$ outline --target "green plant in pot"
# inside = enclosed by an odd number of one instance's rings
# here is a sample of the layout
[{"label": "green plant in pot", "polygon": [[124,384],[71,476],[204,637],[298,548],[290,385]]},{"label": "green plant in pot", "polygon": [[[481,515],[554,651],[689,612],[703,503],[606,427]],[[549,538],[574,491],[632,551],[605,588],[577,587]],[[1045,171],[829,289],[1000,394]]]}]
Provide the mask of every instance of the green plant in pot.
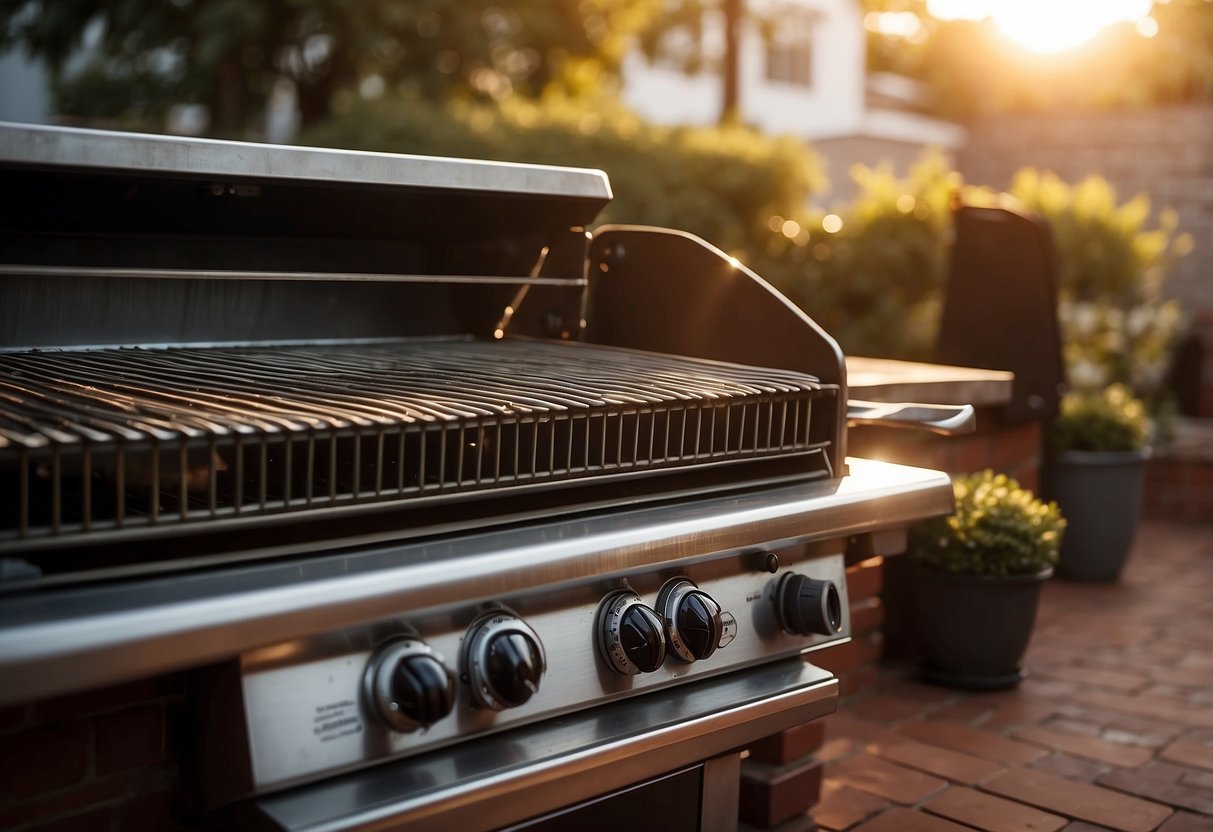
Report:
[{"label": "green plant in pot", "polygon": [[1015,686],[1024,675],[1020,665],[1034,626],[1040,590],[1056,562],[1066,523],[1055,503],[1044,503],[1008,476],[987,471],[954,479],[955,514],[915,526],[911,531],[909,551],[914,560],[915,615],[924,657],[924,676],[931,682],[968,689],[991,690]]},{"label": "green plant in pot", "polygon": [[1043,473],[1044,493],[1059,503],[1070,525],[1062,550],[1057,570],[1060,577],[1081,581],[1116,581],[1119,577],[1135,535],[1141,511],[1147,448],[1148,423],[1145,407],[1124,385],[1114,384],[1097,391],[1077,391],[1065,394],[1059,415],[1050,426],[1047,437],[1047,454]]}]

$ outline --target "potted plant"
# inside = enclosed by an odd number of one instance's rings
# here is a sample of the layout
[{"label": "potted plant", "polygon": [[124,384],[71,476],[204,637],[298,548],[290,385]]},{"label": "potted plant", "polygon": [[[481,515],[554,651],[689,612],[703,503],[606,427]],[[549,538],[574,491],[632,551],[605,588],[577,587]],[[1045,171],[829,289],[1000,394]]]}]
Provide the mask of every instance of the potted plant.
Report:
[{"label": "potted plant", "polygon": [[965,689],[990,690],[1015,686],[1024,675],[1020,665],[1034,625],[1040,590],[1055,564],[1066,523],[1055,503],[1043,503],[1011,477],[987,471],[954,479],[955,514],[917,525],[911,532],[909,550],[914,562],[916,619],[924,656],[924,674],[929,681]]},{"label": "potted plant", "polygon": [[1043,478],[1045,495],[1059,503],[1070,525],[1057,570],[1060,576],[1077,581],[1115,581],[1120,575],[1139,522],[1144,482],[1145,464],[1148,457],[1146,412],[1143,403],[1119,383],[1100,390],[1067,393],[1062,402],[1061,411],[1049,428]]}]

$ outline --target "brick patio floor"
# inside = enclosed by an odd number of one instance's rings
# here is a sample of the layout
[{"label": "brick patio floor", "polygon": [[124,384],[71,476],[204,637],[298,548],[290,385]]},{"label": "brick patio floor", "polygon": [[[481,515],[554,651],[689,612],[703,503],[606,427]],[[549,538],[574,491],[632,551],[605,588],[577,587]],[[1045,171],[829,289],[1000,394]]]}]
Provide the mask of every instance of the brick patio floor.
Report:
[{"label": "brick patio floor", "polygon": [[905,669],[885,668],[880,687],[849,702],[827,720],[822,798],[810,815],[820,829],[865,832],[943,832],[976,828],[993,832],[1093,832],[1097,830],[1185,832],[1213,829],[1213,526],[1151,522],[1143,525],[1122,582],[1109,587],[1051,582],[1046,586],[1034,636],[1025,663],[1031,675],[1013,692],[966,694],[920,683]]}]

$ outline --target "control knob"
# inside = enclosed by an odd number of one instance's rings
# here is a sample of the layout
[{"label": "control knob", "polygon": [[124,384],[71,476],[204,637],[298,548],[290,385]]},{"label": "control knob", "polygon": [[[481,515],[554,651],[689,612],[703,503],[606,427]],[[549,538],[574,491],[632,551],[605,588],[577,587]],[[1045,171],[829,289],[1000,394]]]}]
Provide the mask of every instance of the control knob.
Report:
[{"label": "control knob", "polygon": [[797,573],[786,573],[777,582],[775,590],[775,613],[780,626],[786,632],[798,635],[811,635],[816,634],[830,636],[839,634],[843,629],[841,596],[833,581],[813,579]]},{"label": "control knob", "polygon": [[454,675],[445,667],[441,656],[418,638],[407,637],[389,643],[380,648],[372,658],[364,675],[364,694],[373,714],[394,730],[405,733],[427,728],[451,712],[455,699]]},{"label": "control knob", "polygon": [[478,707],[500,710],[524,705],[539,689],[541,678],[546,669],[546,659],[541,642],[532,628],[508,610],[496,609],[482,616],[472,623],[463,643],[461,662],[474,704]]},{"label": "control knob", "polygon": [[708,594],[687,578],[676,578],[666,582],[658,594],[657,608],[663,618],[669,653],[686,663],[709,658],[717,648],[726,646],[736,636],[737,620],[729,613],[723,612],[719,604]]},{"label": "control knob", "polygon": [[599,608],[596,619],[596,642],[603,661],[615,672],[625,675],[653,672],[663,665],[666,653],[663,621],[655,611],[644,605],[636,594],[629,590],[617,590],[604,598]]}]

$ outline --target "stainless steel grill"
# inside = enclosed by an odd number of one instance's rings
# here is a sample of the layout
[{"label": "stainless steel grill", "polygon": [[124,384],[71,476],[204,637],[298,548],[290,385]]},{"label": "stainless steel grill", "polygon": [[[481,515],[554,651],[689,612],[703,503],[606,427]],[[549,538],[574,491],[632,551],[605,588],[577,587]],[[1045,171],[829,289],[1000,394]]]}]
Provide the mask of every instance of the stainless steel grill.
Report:
[{"label": "stainless steel grill", "polygon": [[829,415],[838,390],[805,374],[571,343],[435,339],[355,346],[38,352],[0,355],[0,469],[4,490],[18,498],[3,501],[1,541],[18,543],[29,538],[307,510],[341,505],[403,500],[623,472],[634,473],[792,455],[806,456],[803,472],[828,475],[829,425],[813,419],[815,399],[830,398]]},{"label": "stainless steel grill", "polygon": [[[836,343],[813,322],[735,260],[688,234],[660,229],[589,227],[612,194],[603,174],[591,171],[0,125],[0,663],[0,706],[28,706],[47,698],[166,674],[188,692],[165,730],[182,739],[182,809],[149,825],[294,830],[569,828],[613,805],[633,830],[735,831],[741,747],[832,710],[839,682],[801,656],[849,637],[846,561],[899,547],[908,523],[948,511],[952,487],[943,473],[846,458],[846,368]],[[917,413],[934,430],[963,430],[966,414]],[[669,812],[634,810],[661,794]]]}]

